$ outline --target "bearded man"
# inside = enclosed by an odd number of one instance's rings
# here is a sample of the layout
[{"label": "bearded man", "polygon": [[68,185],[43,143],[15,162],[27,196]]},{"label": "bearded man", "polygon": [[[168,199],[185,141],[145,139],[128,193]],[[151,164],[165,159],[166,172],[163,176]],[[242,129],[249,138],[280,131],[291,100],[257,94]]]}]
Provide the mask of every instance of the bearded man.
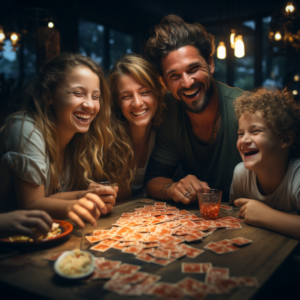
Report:
[{"label": "bearded man", "polygon": [[[147,56],[157,67],[160,73],[162,82],[169,91],[167,100],[169,108],[165,120],[156,133],[156,145],[149,163],[145,179],[148,195],[158,199],[170,199],[187,204],[197,199],[197,192],[209,187],[223,190],[223,200],[227,201],[234,168],[241,160],[236,144],[237,138],[237,124],[232,103],[243,91],[237,88],[232,88],[213,79],[215,68],[213,56],[215,50],[214,37],[201,25],[196,23],[192,24],[185,23],[179,16],[170,15],[163,18],[147,42],[145,51]],[[175,183],[171,178],[180,163],[185,177]]]}]

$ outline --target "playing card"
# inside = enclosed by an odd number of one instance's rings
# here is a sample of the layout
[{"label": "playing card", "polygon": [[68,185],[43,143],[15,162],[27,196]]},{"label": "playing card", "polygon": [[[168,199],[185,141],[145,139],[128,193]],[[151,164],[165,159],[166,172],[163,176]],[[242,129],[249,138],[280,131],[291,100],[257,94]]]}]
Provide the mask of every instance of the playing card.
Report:
[{"label": "playing card", "polygon": [[168,228],[160,227],[162,226],[157,226],[155,233],[157,235],[161,235],[159,236],[166,235],[171,235],[173,230]]},{"label": "playing card", "polygon": [[166,259],[162,259],[154,258],[152,261],[152,262],[160,265],[165,266],[177,260],[174,258]]},{"label": "playing card", "polygon": [[180,259],[182,257],[186,256],[187,252],[186,254],[186,251],[174,251],[172,252],[171,250],[171,257],[178,259]]},{"label": "playing card", "polygon": [[159,240],[159,243],[162,244],[167,244],[174,241],[176,238],[172,236],[165,236]]},{"label": "playing card", "polygon": [[159,246],[159,243],[157,242],[152,242],[150,243],[144,243],[143,247],[144,249],[151,248],[155,248]]},{"label": "playing card", "polygon": [[155,259],[148,253],[143,253],[136,255],[136,257],[135,258],[142,261],[147,262],[151,262]]},{"label": "playing card", "polygon": [[113,280],[111,280],[107,282],[103,285],[104,290],[105,289],[116,293],[120,293],[123,290],[131,287],[130,286],[130,285],[126,283],[122,282],[117,282]]},{"label": "playing card", "polygon": [[150,287],[148,286],[147,286],[139,284],[134,284],[136,285],[131,285],[128,287],[126,287],[119,292],[120,295],[135,296],[140,296]]},{"label": "playing card", "polygon": [[182,244],[178,247],[180,247],[180,250],[185,251],[187,256],[190,258],[195,258],[201,254],[204,253],[204,250],[191,247],[185,244]]},{"label": "playing card", "polygon": [[132,284],[136,284],[140,282],[145,279],[148,275],[148,273],[142,272],[135,272],[137,273],[125,275],[117,274],[113,277],[113,280],[120,282]]},{"label": "playing card", "polygon": [[228,212],[233,211],[233,207],[232,206],[224,205],[220,205],[220,209],[223,210],[227,211]]},{"label": "playing card", "polygon": [[181,290],[181,289],[172,284],[161,282],[157,283],[147,292],[147,294],[149,293],[153,295],[155,295],[161,298],[169,300],[178,300],[184,296],[184,294]]},{"label": "playing card", "polygon": [[171,251],[167,250],[156,249],[150,253],[149,254],[155,258],[164,259],[170,259],[171,257]]},{"label": "playing card", "polygon": [[236,238],[230,240],[231,242],[232,243],[239,246],[242,246],[252,243],[252,240],[247,239],[240,237]]},{"label": "playing card", "polygon": [[208,270],[205,278],[205,282],[211,284],[215,282],[213,281],[217,278],[229,278],[229,269],[227,268],[219,268],[213,267],[209,269]]},{"label": "playing card", "polygon": [[118,261],[107,260],[103,261],[95,261],[95,267],[101,272],[106,272],[111,271],[119,267],[121,263],[121,261]]},{"label": "playing card", "polygon": [[208,249],[217,254],[223,254],[227,253],[232,252],[232,248],[231,250],[228,246],[211,245],[210,245],[205,248]]},{"label": "playing card", "polygon": [[150,274],[148,274],[147,277],[140,282],[138,283],[141,285],[143,285],[148,286],[153,284],[161,279],[161,276]]},{"label": "playing card", "polygon": [[201,273],[201,267],[200,263],[182,263],[181,268],[182,273]]},{"label": "playing card", "polygon": [[201,273],[207,273],[207,272],[211,267],[212,269],[212,264],[210,263],[200,263],[201,271]]},{"label": "playing card", "polygon": [[141,267],[141,266],[134,265],[125,263],[123,264],[118,268],[117,273],[122,274],[131,274],[131,275],[137,272]]},{"label": "playing card", "polygon": [[130,246],[128,247],[124,247],[122,250],[123,253],[128,253],[135,254],[139,252],[142,248],[141,246]]},{"label": "playing card", "polygon": [[107,239],[103,241],[98,244],[99,246],[99,244],[112,246],[118,243],[120,243],[116,240],[111,239]]},{"label": "playing card", "polygon": [[90,250],[98,251],[100,252],[104,252],[111,248],[111,246],[109,245],[107,245],[99,243],[99,244],[96,245],[90,248]]},{"label": "playing card", "polygon": [[85,238],[90,242],[88,243],[93,243],[102,241],[102,238],[98,236],[85,236]]},{"label": "playing card", "polygon": [[189,242],[196,241],[202,239],[203,236],[205,236],[205,234],[201,235],[200,233],[199,235],[193,234],[189,234],[182,237],[186,240],[185,241]]},{"label": "playing card", "polygon": [[240,286],[239,285],[237,281],[235,279],[231,278],[215,278],[214,280],[214,284],[218,289],[221,293],[227,293],[236,288]]},{"label": "playing card", "polygon": [[254,277],[232,277],[233,280],[234,278],[237,282],[239,286],[244,287],[259,287],[259,285],[256,278]]},{"label": "playing card", "polygon": [[242,229],[242,227],[240,223],[234,223],[232,224],[228,224],[228,226],[226,228],[227,230],[232,229]]},{"label": "playing card", "polygon": [[150,203],[154,201],[155,200],[147,199],[142,199],[144,200],[140,200],[139,202],[146,203]]}]

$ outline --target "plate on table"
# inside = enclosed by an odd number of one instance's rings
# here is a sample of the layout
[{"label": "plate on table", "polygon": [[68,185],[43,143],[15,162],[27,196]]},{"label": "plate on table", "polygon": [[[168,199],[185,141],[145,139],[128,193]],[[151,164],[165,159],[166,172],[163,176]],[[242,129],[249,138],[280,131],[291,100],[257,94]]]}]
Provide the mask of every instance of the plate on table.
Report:
[{"label": "plate on table", "polygon": [[[62,238],[66,236],[71,233],[73,229],[73,225],[70,223],[66,221],[60,220],[53,220],[53,225],[54,223],[58,224],[57,228],[53,230],[53,229],[48,233],[49,237],[43,238],[36,242],[32,241],[25,237],[18,235],[12,237],[0,239],[0,242],[3,243],[18,245],[25,245],[23,244],[30,245],[34,245],[43,244],[57,240]],[[57,231],[61,230],[59,232],[55,234],[56,229],[60,229]],[[55,235],[52,235],[53,232]]]},{"label": "plate on table", "polygon": [[69,279],[78,279],[86,277],[93,273],[94,269],[94,256],[89,252],[77,249],[73,251],[67,251],[60,255],[56,261],[54,265],[54,269],[57,274],[64,278]]}]

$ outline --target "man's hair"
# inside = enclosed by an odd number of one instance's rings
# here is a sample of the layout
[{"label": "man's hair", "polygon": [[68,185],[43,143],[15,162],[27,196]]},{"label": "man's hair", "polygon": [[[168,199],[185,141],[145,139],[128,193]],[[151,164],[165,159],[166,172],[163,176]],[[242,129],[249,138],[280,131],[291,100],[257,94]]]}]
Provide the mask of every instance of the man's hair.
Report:
[{"label": "man's hair", "polygon": [[175,15],[169,15],[161,19],[160,24],[156,26],[152,35],[147,41],[145,51],[147,58],[153,62],[157,67],[161,75],[163,75],[161,63],[161,58],[173,51],[185,46],[192,45],[198,50],[200,55],[208,62],[209,57],[214,54],[215,50],[214,37],[212,34],[208,34],[204,26],[197,23],[192,24],[186,23],[179,17]]},{"label": "man's hair", "polygon": [[235,99],[234,104],[236,116],[238,120],[243,114],[250,114],[259,111],[267,123],[278,136],[290,131],[294,132],[295,135],[293,143],[290,148],[290,157],[300,157],[300,107],[299,103],[295,102],[293,95],[290,91],[285,90],[272,90],[264,88],[259,88],[253,92],[246,92]]}]

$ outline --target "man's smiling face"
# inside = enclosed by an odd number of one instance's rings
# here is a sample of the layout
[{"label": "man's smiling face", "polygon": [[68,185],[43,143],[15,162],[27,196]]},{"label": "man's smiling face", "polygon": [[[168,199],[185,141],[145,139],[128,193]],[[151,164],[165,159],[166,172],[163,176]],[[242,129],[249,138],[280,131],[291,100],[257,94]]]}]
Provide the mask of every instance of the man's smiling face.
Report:
[{"label": "man's smiling face", "polygon": [[212,76],[215,68],[213,58],[210,57],[207,64],[204,58],[200,55],[198,50],[194,46],[188,45],[190,46],[185,46],[171,52],[162,59],[163,79],[166,86],[176,99],[180,100],[185,109],[193,113],[200,113],[204,111],[208,104],[213,91]]}]

